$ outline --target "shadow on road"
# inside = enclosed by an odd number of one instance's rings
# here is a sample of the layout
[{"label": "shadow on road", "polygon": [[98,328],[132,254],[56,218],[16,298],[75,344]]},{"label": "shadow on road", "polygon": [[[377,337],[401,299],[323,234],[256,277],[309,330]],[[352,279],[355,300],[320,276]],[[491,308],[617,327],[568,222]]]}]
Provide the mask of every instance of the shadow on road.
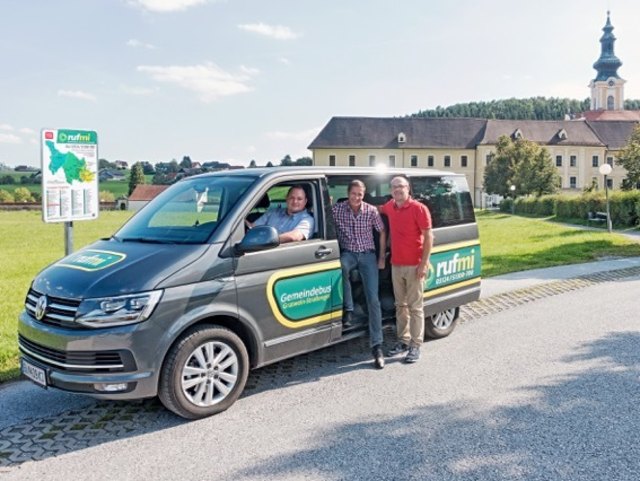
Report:
[{"label": "shadow on road", "polygon": [[614,334],[584,346],[580,351],[561,362],[581,364],[579,374],[545,385],[529,386],[521,393],[526,401],[488,411],[480,411],[471,401],[464,404],[429,406],[388,419],[351,423],[311,434],[313,448],[298,451],[290,455],[270,459],[268,465],[256,464],[234,473],[228,479],[248,478],[263,479],[302,479],[312,474],[313,479],[378,479],[419,480],[433,479],[514,480],[588,480],[640,479],[640,435],[635,422],[628,422],[638,417],[638,398],[640,394],[640,334],[635,331]]}]

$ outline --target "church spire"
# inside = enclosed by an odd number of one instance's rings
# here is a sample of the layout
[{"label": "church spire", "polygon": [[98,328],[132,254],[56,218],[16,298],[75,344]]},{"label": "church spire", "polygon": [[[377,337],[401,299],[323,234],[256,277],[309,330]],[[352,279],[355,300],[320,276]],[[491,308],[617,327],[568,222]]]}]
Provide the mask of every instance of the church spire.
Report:
[{"label": "church spire", "polygon": [[592,65],[597,72],[597,75],[594,81],[605,81],[611,78],[620,78],[616,70],[623,64],[614,54],[614,44],[616,39],[612,32],[614,28],[611,24],[609,11],[607,11],[607,20],[605,25],[602,29],[604,33],[600,39],[601,47],[601,51],[600,58]]}]

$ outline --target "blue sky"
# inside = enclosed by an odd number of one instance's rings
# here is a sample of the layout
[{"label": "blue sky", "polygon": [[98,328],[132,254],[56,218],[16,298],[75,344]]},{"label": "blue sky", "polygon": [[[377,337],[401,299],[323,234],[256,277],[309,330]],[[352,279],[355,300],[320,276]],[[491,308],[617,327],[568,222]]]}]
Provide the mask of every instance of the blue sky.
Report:
[{"label": "blue sky", "polygon": [[13,166],[21,164],[40,166],[39,132],[41,128],[76,128],[98,131],[100,157],[115,160],[180,161],[185,154],[198,161],[218,160],[238,164],[277,162],[288,153],[294,158],[310,154],[306,147],[332,116],[399,116],[425,109],[463,102],[534,96],[588,98],[588,82],[596,76],[592,66],[601,51],[599,41],[609,8],[616,38],[615,53],[624,62],[619,72],[626,81],[625,98],[640,99],[640,28],[640,3],[636,0],[539,0],[532,2],[457,0],[63,0],[0,0],[0,162]]}]

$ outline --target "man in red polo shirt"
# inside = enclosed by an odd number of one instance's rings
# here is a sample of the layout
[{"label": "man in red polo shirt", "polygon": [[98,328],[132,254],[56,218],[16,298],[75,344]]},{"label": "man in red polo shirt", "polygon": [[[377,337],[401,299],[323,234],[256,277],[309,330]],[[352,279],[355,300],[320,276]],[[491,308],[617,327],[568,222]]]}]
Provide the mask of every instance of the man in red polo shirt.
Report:
[{"label": "man in red polo shirt", "polygon": [[381,207],[381,212],[388,217],[390,229],[392,278],[396,309],[396,318],[398,343],[389,351],[388,356],[394,356],[407,352],[404,361],[408,363],[418,362],[420,355],[420,349],[424,336],[423,285],[428,268],[433,239],[431,216],[427,207],[411,197],[407,178],[399,176],[391,179],[392,199]]}]

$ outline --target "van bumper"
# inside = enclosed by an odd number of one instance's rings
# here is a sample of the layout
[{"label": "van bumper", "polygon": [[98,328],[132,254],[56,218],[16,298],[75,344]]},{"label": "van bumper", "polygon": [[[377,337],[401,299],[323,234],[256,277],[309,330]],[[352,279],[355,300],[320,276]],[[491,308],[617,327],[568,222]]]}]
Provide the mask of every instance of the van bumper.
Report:
[{"label": "van bumper", "polygon": [[[40,374],[34,382],[42,387],[59,389],[68,392],[79,393],[101,399],[127,400],[153,397],[157,395],[158,377],[158,367],[144,363],[134,357],[136,338],[143,337],[144,326],[139,324],[102,330],[81,331],[50,326],[44,328],[24,310],[19,317],[18,329],[19,337],[18,342],[21,358],[21,368],[25,365],[33,372]],[[95,350],[95,345],[100,345],[101,350]],[[129,339],[128,343],[123,343],[123,339]],[[128,345],[126,349],[122,349],[123,344]]]}]

